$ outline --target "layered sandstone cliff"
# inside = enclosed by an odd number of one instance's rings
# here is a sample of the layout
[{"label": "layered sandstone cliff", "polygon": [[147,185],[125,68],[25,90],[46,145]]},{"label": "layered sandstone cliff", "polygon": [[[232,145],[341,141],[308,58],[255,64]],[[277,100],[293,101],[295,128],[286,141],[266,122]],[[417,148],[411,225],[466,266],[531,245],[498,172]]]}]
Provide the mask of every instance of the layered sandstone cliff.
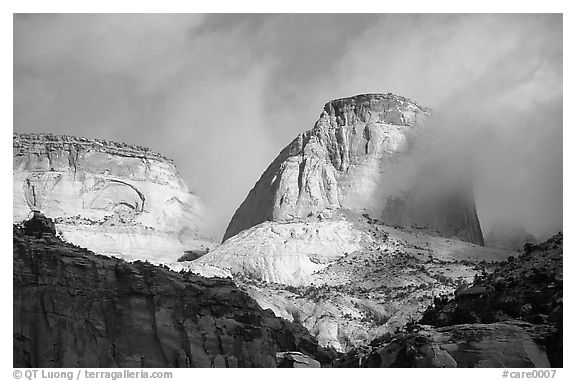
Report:
[{"label": "layered sandstone cliff", "polygon": [[144,259],[156,262],[175,260],[188,249],[205,249],[214,245],[209,230],[205,205],[199,197],[191,193],[179,175],[173,162],[165,157],[146,148],[107,141],[48,134],[13,134],[13,218],[16,223],[29,217],[32,211],[39,211],[55,220],[58,231],[66,240],[90,249],[98,253],[118,256],[129,260]]},{"label": "layered sandstone cliff", "polygon": [[341,209],[359,212],[367,212],[389,224],[403,226],[422,226],[446,236],[457,238],[482,245],[483,237],[476,211],[471,181],[465,168],[459,168],[455,176],[453,168],[447,168],[455,163],[414,160],[414,148],[431,115],[431,111],[406,98],[390,94],[367,94],[328,102],[314,128],[301,134],[284,149],[266,170],[232,218],[224,236],[225,240],[250,227],[265,221],[288,221],[298,218],[309,217],[326,210]]},{"label": "layered sandstone cliff", "polygon": [[[38,217],[20,227],[14,226],[13,251],[13,336],[13,366],[19,367],[276,367],[278,354],[282,355],[288,351],[296,351],[316,357],[319,350],[315,340],[301,325],[288,322],[259,307],[255,301],[236,287],[231,280],[205,278],[187,273],[174,273],[163,267],[141,262],[128,263],[118,259],[97,255],[89,251],[64,242],[55,236],[51,221]],[[315,367],[318,363],[300,354],[300,358],[306,359]]]}]

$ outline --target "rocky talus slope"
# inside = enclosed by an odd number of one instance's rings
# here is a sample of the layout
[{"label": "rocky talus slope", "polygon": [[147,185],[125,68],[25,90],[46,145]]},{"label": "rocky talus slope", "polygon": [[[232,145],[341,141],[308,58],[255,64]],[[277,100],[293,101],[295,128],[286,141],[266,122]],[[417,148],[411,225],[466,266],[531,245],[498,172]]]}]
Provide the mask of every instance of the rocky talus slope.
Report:
[{"label": "rocky talus slope", "polygon": [[165,268],[141,262],[130,263],[99,255],[65,242],[56,237],[53,222],[38,215],[22,226],[14,225],[13,232],[13,355],[13,367],[240,367],[319,366],[319,362],[306,355],[323,359],[315,340],[302,326],[274,316],[272,311],[264,310],[245,293],[237,288],[230,279],[209,279],[186,273],[175,273]]},{"label": "rocky talus slope", "polygon": [[563,272],[562,268],[563,248],[563,237],[560,233],[538,245],[527,244],[523,254],[499,265],[494,271],[477,277],[471,286],[458,288],[452,299],[446,296],[436,298],[433,305],[429,307],[418,324],[412,322],[406,325],[404,331],[379,337],[368,346],[360,347],[348,353],[339,360],[337,365],[347,367],[357,366],[372,367],[563,367]]},{"label": "rocky talus slope", "polygon": [[68,241],[102,254],[118,256],[128,260],[143,259],[158,263],[175,260],[187,250],[212,248],[215,243],[208,229],[208,215],[203,202],[199,197],[191,193],[179,175],[173,162],[165,157],[146,148],[108,141],[47,134],[14,134],[13,138],[13,221],[20,222],[30,217],[31,211],[39,211],[55,220],[58,232]]},{"label": "rocky talus slope", "polygon": [[314,128],[301,134],[283,150],[263,174],[233,216],[224,236],[224,241],[242,231],[265,221],[286,221],[311,216],[326,210],[343,209],[351,211],[365,211],[389,224],[407,227],[417,225],[437,231],[448,237],[454,236],[477,244],[483,244],[482,233],[476,212],[472,188],[466,168],[460,169],[459,176],[445,176],[456,169],[447,167],[455,164],[447,162],[414,162],[414,151],[418,136],[425,130],[431,111],[406,98],[390,94],[367,94],[328,102]]},{"label": "rocky talus slope", "polygon": [[461,285],[471,283],[476,275],[494,268],[498,262],[518,253],[489,248],[428,233],[425,229],[411,229],[391,227],[367,215],[359,216],[334,212],[329,218],[327,214],[313,222],[307,219],[290,222],[265,222],[240,233],[206,255],[193,261],[176,263],[168,265],[177,271],[184,269],[209,276],[231,277],[264,308],[268,308],[285,319],[301,322],[318,340],[320,345],[330,347],[340,352],[345,352],[356,346],[366,343],[387,332],[393,332],[411,319],[419,319],[436,295],[453,292]]}]

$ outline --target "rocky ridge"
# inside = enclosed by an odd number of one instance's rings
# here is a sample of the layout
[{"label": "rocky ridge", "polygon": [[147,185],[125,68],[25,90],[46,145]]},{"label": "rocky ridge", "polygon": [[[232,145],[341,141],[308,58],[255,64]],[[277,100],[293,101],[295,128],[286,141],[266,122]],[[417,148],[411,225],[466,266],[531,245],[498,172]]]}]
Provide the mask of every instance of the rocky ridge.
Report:
[{"label": "rocky ridge", "polygon": [[155,160],[165,162],[174,165],[173,161],[165,156],[150,149],[145,147],[107,140],[80,137],[64,135],[57,135],[49,133],[14,133],[13,149],[18,154],[26,154],[47,155],[49,161],[55,156],[57,151],[69,151],[72,155],[69,159],[73,161],[76,159],[75,154],[79,151],[84,151],[95,150],[117,156],[134,157],[149,160]]},{"label": "rocky ridge", "polygon": [[13,136],[13,221],[20,222],[30,217],[31,211],[39,211],[54,219],[58,231],[66,240],[102,254],[118,256],[128,260],[144,259],[158,263],[175,260],[187,250],[204,250],[216,245],[208,228],[209,220],[205,205],[199,197],[191,193],[181,178],[173,162],[165,157],[146,148],[108,141],[50,134],[15,134]]},{"label": "rocky ridge", "polygon": [[341,358],[337,365],[347,367],[359,366],[366,367],[563,367],[562,333],[563,329],[563,272],[562,268],[563,242],[562,232],[544,242],[538,245],[526,244],[523,254],[500,264],[492,271],[476,277],[472,285],[459,287],[452,297],[445,295],[435,298],[418,323],[411,321],[401,331],[379,337],[368,346],[356,348]]},{"label": "rocky ridge", "polygon": [[121,260],[95,254],[87,250],[64,242],[56,236],[53,222],[38,214],[22,226],[13,225],[13,281],[14,367],[275,367],[279,358],[291,357],[315,366],[320,365],[314,358],[329,360],[303,326],[278,318],[269,310],[264,310],[230,280],[214,278],[210,279],[187,273],[175,273],[165,268],[142,262],[128,263]]}]

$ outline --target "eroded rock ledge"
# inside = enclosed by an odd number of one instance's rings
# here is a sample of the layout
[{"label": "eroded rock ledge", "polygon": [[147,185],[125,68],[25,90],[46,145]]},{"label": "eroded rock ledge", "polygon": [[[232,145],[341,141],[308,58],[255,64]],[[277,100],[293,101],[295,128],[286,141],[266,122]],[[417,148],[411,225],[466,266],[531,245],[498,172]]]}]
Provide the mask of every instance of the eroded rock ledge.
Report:
[{"label": "eroded rock ledge", "polygon": [[428,108],[419,105],[410,99],[390,93],[386,94],[379,94],[365,94],[333,100],[325,104],[324,111],[337,123],[333,123],[334,127],[339,126],[353,125],[359,123],[383,123],[406,126],[412,126],[423,123],[426,116],[430,115],[432,111]]},{"label": "eroded rock ledge", "polygon": [[53,151],[62,150],[74,153],[80,150],[96,150],[114,155],[133,157],[162,161],[174,164],[172,160],[148,148],[134,145],[106,140],[88,138],[65,135],[57,135],[49,133],[13,133],[13,143],[14,155],[27,154],[33,153],[41,155],[48,154]]}]

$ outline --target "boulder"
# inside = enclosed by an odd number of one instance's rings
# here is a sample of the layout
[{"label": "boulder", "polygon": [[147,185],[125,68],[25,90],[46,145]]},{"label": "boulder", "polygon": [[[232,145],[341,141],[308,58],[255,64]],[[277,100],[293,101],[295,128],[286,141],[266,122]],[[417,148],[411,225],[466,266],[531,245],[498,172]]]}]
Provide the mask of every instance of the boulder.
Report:
[{"label": "boulder", "polygon": [[186,262],[195,260],[201,257],[209,252],[209,249],[197,249],[195,250],[186,250],[184,254],[179,258],[178,257],[178,262]]},{"label": "boulder", "polygon": [[34,211],[31,219],[26,221],[22,224],[24,233],[28,235],[40,236],[45,233],[49,235],[56,235],[56,230],[55,225],[52,219],[48,218],[38,211]]},{"label": "boulder", "polygon": [[321,368],[320,362],[310,357],[299,352],[276,352],[276,362],[278,368]]}]

